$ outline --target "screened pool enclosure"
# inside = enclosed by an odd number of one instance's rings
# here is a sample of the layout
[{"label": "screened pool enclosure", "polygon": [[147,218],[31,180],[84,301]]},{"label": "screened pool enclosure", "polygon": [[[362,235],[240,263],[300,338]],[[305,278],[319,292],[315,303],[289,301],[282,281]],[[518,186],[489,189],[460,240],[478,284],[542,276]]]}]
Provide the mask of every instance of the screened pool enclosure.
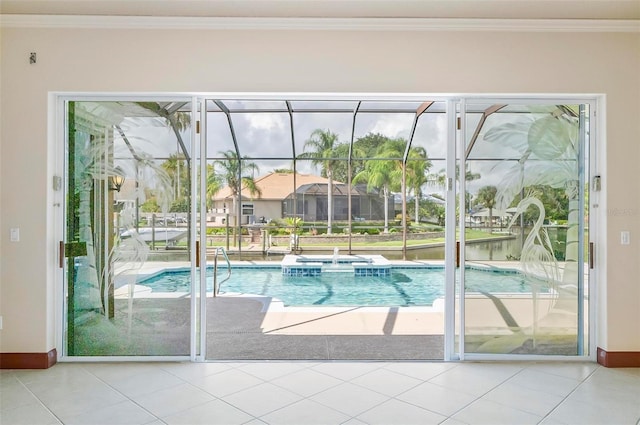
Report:
[{"label": "screened pool enclosure", "polygon": [[[589,202],[591,151],[595,105],[593,99],[451,97],[407,95],[297,95],[146,96],[142,97],[59,96],[59,115],[64,124],[63,217],[61,224],[60,263],[64,276],[63,357],[233,359],[456,359],[510,356],[591,357]],[[248,267],[277,270],[284,258],[303,269],[292,287],[319,286],[321,300],[345,289],[337,286],[347,281],[359,290],[385,284],[396,295],[410,287],[419,303],[377,303],[288,305],[265,288],[274,288],[273,276],[247,293],[224,290],[226,277]],[[442,281],[431,297],[421,297],[423,273],[403,272],[403,268],[442,270]],[[169,291],[148,285],[152,277],[180,272],[189,290]],[[493,285],[505,275],[521,282],[517,292]],[[366,272],[377,267],[370,258],[390,266],[389,275]],[[327,276],[318,281],[308,271],[314,267]],[[351,278],[352,270],[365,270],[361,277]],[[479,270],[484,276],[480,282],[472,280]]]}]

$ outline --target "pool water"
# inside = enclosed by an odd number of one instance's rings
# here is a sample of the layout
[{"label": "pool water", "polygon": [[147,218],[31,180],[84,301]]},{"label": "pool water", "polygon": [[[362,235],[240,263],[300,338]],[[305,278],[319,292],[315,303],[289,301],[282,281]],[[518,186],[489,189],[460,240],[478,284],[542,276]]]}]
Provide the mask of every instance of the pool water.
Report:
[{"label": "pool water", "polygon": [[[436,298],[444,298],[445,280],[445,271],[443,267],[405,268],[393,268],[389,277],[356,277],[349,273],[328,273],[314,277],[298,277],[284,276],[280,267],[234,268],[230,279],[221,285],[220,293],[239,293],[273,297],[281,300],[287,306],[430,306]],[[522,274],[512,271],[490,271],[467,269],[465,275],[467,282],[467,291],[474,292],[524,293],[531,292],[531,286]],[[137,283],[152,288],[152,292],[189,292],[190,276],[189,271],[167,271]],[[213,277],[210,271],[207,278],[207,291],[212,292]],[[226,276],[226,270],[219,270],[219,280]]]}]

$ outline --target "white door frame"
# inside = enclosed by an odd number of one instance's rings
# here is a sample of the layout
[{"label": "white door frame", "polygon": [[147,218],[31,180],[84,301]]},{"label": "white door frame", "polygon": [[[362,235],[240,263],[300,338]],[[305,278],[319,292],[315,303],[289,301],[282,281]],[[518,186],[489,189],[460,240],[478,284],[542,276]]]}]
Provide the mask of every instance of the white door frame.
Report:
[{"label": "white door frame", "polygon": [[[199,200],[198,208],[192,208],[191,251],[192,299],[190,356],[97,356],[93,357],[67,356],[65,352],[65,327],[66,319],[64,270],[58,267],[58,257],[48,263],[48,275],[54,282],[56,344],[60,361],[120,361],[181,360],[202,361],[206,360],[206,273],[200,273],[195,264],[196,240],[200,241],[199,254],[206,270],[206,100],[211,98],[222,99],[310,99],[351,100],[355,97],[364,100],[411,100],[427,98],[447,103],[447,148],[446,229],[445,262],[446,266],[444,360],[508,359],[521,360],[596,360],[597,282],[606,277],[606,251],[603,244],[589,277],[589,324],[586,330],[589,340],[588,356],[500,355],[464,354],[464,287],[460,288],[460,308],[457,316],[455,307],[456,299],[455,265],[456,245],[455,241],[456,227],[464,228],[464,217],[455,225],[456,182],[455,171],[458,152],[464,152],[465,128],[464,107],[467,101],[547,103],[553,100],[563,103],[586,103],[590,105],[590,124],[596,128],[590,128],[590,169],[586,178],[605,175],[605,95],[573,95],[561,97],[541,94],[529,95],[459,95],[336,93],[309,94],[295,93],[206,93],[199,94],[161,93],[108,93],[50,92],[49,97],[49,136],[52,148],[49,152],[49,177],[53,183],[47,215],[55,241],[64,240],[65,232],[64,190],[57,190],[57,183],[65,174],[65,157],[66,131],[66,101],[192,101],[192,118],[199,117],[200,132],[192,125],[191,152],[199,151],[202,161],[192,161],[192,202]],[[600,232],[606,231],[606,217],[604,213],[606,197],[598,191],[590,190],[589,240],[596,243]],[[460,261],[464,265],[464,231],[461,235]],[[464,175],[462,175],[459,195],[460,201],[464,203]],[[461,129],[456,131],[459,106]],[[460,169],[464,170],[464,157],[460,156]],[[199,230],[195,226],[199,213],[201,219]],[[456,328],[461,339],[456,347]],[[195,296],[196,285],[200,294]]]}]

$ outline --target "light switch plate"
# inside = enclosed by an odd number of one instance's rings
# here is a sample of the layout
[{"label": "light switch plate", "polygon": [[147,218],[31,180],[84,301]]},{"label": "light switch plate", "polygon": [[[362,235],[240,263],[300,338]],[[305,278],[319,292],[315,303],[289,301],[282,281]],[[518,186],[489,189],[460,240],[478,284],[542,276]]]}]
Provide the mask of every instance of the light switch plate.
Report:
[{"label": "light switch plate", "polygon": [[622,231],[621,234],[621,244],[624,245],[629,245],[630,243],[630,235],[629,231]]}]

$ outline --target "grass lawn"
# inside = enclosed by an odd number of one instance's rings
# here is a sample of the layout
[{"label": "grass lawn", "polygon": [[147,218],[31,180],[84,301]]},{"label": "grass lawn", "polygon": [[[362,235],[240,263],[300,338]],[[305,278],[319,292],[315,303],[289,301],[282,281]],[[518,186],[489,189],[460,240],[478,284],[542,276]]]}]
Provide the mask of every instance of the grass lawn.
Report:
[{"label": "grass lawn", "polygon": [[[371,236],[369,240],[361,242],[352,241],[351,246],[374,246],[397,247],[401,247],[403,243],[402,240],[390,241],[376,241],[375,236]],[[507,235],[504,234],[498,234],[494,233],[490,234],[487,231],[468,229],[465,234],[466,240],[490,239],[503,238]],[[431,244],[441,244],[445,242],[445,238],[443,236],[438,238],[431,238],[412,240],[407,240],[406,242],[407,246],[411,246]],[[327,246],[327,240],[318,239],[318,243],[309,243],[308,240],[300,246]],[[344,246],[349,246],[348,242],[335,242],[330,245],[339,247]],[[396,234],[401,235],[401,233]]]},{"label": "grass lawn", "polygon": [[[382,240],[378,241],[376,235],[367,236],[367,240],[359,242],[354,240],[351,244],[352,247],[365,247],[369,246],[392,247],[402,247],[403,243],[401,239],[401,232],[396,232],[391,234],[398,236],[398,240],[389,241]],[[317,238],[317,242],[311,238],[305,238],[305,241],[299,245],[305,247],[322,247],[326,246],[337,247],[346,247],[350,244],[345,241],[343,242],[333,241],[329,243],[326,235]],[[505,233],[489,233],[483,230],[467,229],[465,234],[467,241],[485,239],[494,239],[507,237]],[[411,240],[406,241],[407,246],[411,246],[435,244],[442,244],[446,241],[444,237],[439,237],[435,238],[430,238]],[[186,249],[188,244],[184,240],[174,245],[174,247]],[[156,242],[156,248],[163,248],[165,243]],[[336,239],[344,237],[346,235],[340,234],[335,234]],[[457,235],[460,232],[456,231]]]}]

